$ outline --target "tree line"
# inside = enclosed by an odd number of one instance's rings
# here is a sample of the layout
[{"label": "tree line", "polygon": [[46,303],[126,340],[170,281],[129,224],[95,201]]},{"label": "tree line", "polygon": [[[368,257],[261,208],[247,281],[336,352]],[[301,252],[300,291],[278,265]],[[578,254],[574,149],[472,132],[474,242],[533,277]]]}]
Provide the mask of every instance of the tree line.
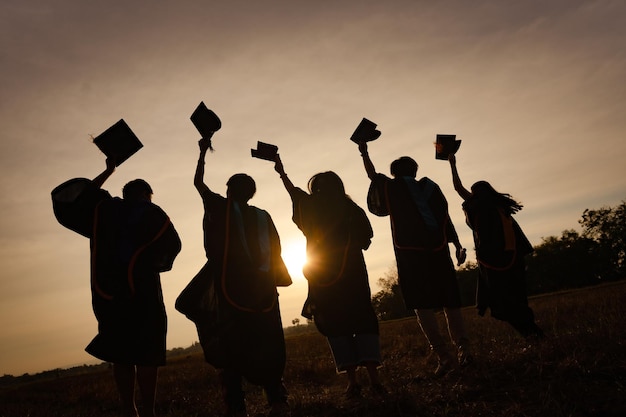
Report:
[{"label": "tree line", "polygon": [[[572,229],[564,230],[560,237],[554,236],[543,238],[541,243],[534,247],[534,252],[526,257],[528,294],[532,295],[593,285],[625,278],[626,274],[626,201],[622,201],[617,207],[605,206],[595,210],[585,209],[579,222],[582,229],[580,233]],[[380,320],[387,320],[415,315],[413,311],[407,310],[404,305],[397,279],[397,271],[391,270],[377,281],[382,289],[373,296],[373,305]],[[468,261],[457,272],[463,306],[470,306],[475,304],[476,283],[478,278],[478,266],[476,262]]]}]

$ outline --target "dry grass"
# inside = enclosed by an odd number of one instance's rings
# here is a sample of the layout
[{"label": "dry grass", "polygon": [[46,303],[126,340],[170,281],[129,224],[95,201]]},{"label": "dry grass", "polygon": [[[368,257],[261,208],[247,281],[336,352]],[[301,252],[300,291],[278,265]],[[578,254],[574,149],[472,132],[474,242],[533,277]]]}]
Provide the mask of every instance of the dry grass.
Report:
[{"label": "dry grass", "polygon": [[[293,416],[507,416],[548,416],[552,417],[581,416],[626,416],[626,326],[622,323],[626,313],[626,281],[615,284],[533,298],[530,303],[549,338],[538,342],[522,340],[504,323],[476,316],[472,308],[464,311],[476,361],[467,368],[436,379],[430,374],[433,364],[414,318],[381,323],[381,339],[384,363],[380,374],[390,394],[383,400],[365,391],[363,400],[349,402],[343,398],[345,376],[336,374],[326,341],[316,332],[287,337],[288,360],[285,379],[290,392]],[[0,417],[117,416],[118,404],[110,372],[106,369],[79,376],[62,376],[58,379],[5,387],[0,392]],[[172,359],[160,372],[157,412],[162,416],[205,417],[222,415],[222,405],[216,374],[212,368],[204,363],[200,352]],[[247,385],[250,416],[262,416],[268,413],[259,387]],[[417,376],[422,377],[418,383],[412,380]]]}]

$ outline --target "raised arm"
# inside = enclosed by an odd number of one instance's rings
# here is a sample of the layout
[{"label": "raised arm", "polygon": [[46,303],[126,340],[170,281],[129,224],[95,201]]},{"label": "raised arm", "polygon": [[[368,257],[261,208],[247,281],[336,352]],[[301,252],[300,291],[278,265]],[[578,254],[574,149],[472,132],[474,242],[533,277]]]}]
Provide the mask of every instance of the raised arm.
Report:
[{"label": "raised arm", "polygon": [[205,159],[207,151],[211,147],[211,142],[210,138],[203,138],[198,142],[200,151],[194,178],[194,185],[200,194],[201,195],[208,191],[209,191],[209,187],[204,183],[204,173]]},{"label": "raised arm", "polygon": [[91,181],[96,187],[101,188],[105,181],[112,175],[116,167],[114,158],[106,158],[106,169],[100,174]]},{"label": "raised arm", "polygon": [[373,180],[376,175],[376,171],[374,166],[369,156],[367,142],[360,142],[358,145],[361,155],[363,159],[364,167],[369,178]]},{"label": "raised arm", "polygon": [[466,189],[462,184],[456,165],[456,159],[454,154],[450,154],[448,158],[451,167],[453,183],[455,189],[464,201],[471,197],[471,192]]},{"label": "raised arm", "polygon": [[294,184],[291,181],[287,176],[285,172],[284,167],[280,158],[280,155],[277,154],[275,158],[275,167],[274,167],[277,173],[279,174],[285,188],[290,194],[295,188]]}]

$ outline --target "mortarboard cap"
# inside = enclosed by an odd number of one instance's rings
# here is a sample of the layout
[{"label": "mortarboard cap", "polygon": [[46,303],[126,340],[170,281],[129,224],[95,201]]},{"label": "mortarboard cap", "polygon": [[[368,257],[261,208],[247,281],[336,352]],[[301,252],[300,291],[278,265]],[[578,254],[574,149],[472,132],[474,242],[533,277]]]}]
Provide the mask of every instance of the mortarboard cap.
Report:
[{"label": "mortarboard cap", "polygon": [[378,138],[381,134],[380,130],[376,130],[377,124],[365,118],[364,117],[355,130],[350,139],[352,141],[356,143],[373,141]]},{"label": "mortarboard cap", "polygon": [[211,110],[207,108],[203,101],[200,103],[191,115],[190,119],[203,138],[211,138],[212,134],[221,128],[221,122],[218,116]]},{"label": "mortarboard cap", "polygon": [[258,141],[257,144],[257,149],[251,149],[251,156],[253,157],[270,161],[274,161],[278,151],[278,147],[274,145]]},{"label": "mortarboard cap", "polygon": [[436,150],[436,159],[441,160],[448,160],[448,156],[451,154],[455,154],[459,148],[462,140],[456,140],[456,135],[438,134],[437,133],[435,146]]},{"label": "mortarboard cap", "polygon": [[93,141],[96,146],[109,158],[114,159],[116,166],[120,165],[136,152],[144,146],[123,119],[121,119],[98,136]]}]

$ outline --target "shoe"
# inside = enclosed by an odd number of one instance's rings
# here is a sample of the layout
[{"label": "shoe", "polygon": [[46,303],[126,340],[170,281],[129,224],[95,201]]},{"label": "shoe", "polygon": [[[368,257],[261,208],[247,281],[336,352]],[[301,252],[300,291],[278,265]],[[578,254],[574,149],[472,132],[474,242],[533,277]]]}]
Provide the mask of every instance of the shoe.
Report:
[{"label": "shoe", "polygon": [[353,385],[349,385],[345,392],[345,398],[349,400],[352,399],[360,398],[361,396],[361,386],[357,384],[351,384]]}]

